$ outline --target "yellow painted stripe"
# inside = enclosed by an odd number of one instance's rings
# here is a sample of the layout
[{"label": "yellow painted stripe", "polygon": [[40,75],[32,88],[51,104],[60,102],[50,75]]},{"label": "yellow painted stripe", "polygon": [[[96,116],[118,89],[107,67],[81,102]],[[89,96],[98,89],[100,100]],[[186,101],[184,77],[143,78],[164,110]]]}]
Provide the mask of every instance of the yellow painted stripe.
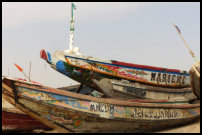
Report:
[{"label": "yellow painted stripe", "polygon": [[69,65],[71,65],[75,67],[77,67],[85,69],[92,71],[98,72],[99,73],[108,75],[117,77],[129,80],[131,80],[139,82],[146,83],[154,85],[162,86],[166,86],[179,87],[179,85],[177,84],[170,84],[168,85],[164,84],[160,84],[153,82],[141,80],[131,78],[122,76],[115,74],[113,74],[101,71],[93,69],[92,66],[90,66],[91,68],[82,67],[77,65],[73,65],[74,64],[70,63],[68,59],[65,57],[66,61]]}]

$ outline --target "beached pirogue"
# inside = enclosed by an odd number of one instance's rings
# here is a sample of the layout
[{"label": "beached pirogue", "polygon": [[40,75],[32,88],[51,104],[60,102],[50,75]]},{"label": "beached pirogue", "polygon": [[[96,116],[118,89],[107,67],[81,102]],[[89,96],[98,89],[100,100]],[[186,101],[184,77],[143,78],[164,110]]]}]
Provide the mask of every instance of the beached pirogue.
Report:
[{"label": "beached pirogue", "polygon": [[156,67],[141,65],[127,63],[109,60],[102,60],[90,57],[68,53],[61,51],[56,51],[54,55],[52,55],[48,52],[43,49],[40,53],[41,57],[49,63],[52,68],[74,80],[79,82],[89,87],[97,90],[106,95],[110,97],[115,97],[120,98],[124,97],[129,98],[154,99],[166,99],[164,100],[173,99],[182,99],[191,100],[195,98],[195,96],[192,91],[190,87],[190,77],[188,72],[179,70]]},{"label": "beached pirogue", "polygon": [[58,132],[148,132],[188,123],[200,117],[200,101],[194,101],[190,102],[181,100],[176,101],[174,100],[166,100],[128,99],[100,98],[62,90],[25,82],[21,81],[4,78],[2,82],[2,93],[7,101],[14,105],[15,107],[19,109],[48,126],[54,129]]},{"label": "beached pirogue", "polygon": [[76,81],[81,83],[81,87],[85,85],[91,88],[99,91],[109,97],[124,98],[122,97],[137,99],[161,99],[165,100],[172,99],[178,99],[191,100],[195,98],[195,96],[190,88],[190,77],[188,72],[174,69],[163,68],[129,63],[112,60],[99,59],[82,55],[79,51],[79,48],[73,46],[74,32],[74,23],[75,21],[73,12],[75,8],[75,4],[71,3],[71,9],[70,32],[70,36],[69,49],[62,51],[55,51],[54,55],[43,49],[40,52],[41,58],[45,60],[49,63],[52,68],[61,73]]},{"label": "beached pirogue", "polygon": [[143,65],[134,64],[112,60],[99,59],[82,55],[79,51],[79,48],[73,46],[74,32],[74,23],[75,21],[73,12],[76,6],[72,3],[71,13],[70,28],[70,36],[69,49],[62,51],[55,51],[55,53],[51,54],[43,49],[40,52],[41,58],[45,60],[49,63],[52,68],[61,73],[76,81],[81,83],[81,86],[85,85],[91,88],[99,91],[109,97],[124,98],[122,97],[137,99],[161,99],[165,100],[172,99],[182,99],[191,100],[195,98],[195,96],[190,88],[190,77],[188,72],[179,70]]}]

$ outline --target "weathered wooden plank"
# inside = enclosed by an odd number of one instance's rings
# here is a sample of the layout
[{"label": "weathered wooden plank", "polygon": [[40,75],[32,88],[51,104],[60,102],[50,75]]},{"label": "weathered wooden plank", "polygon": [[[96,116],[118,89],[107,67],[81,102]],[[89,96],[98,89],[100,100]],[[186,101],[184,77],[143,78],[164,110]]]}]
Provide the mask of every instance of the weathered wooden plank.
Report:
[{"label": "weathered wooden plank", "polygon": [[131,83],[127,81],[110,79],[104,78],[105,79],[101,79],[98,81],[94,79],[93,80],[94,83],[102,90],[104,94],[110,97],[115,97],[119,98],[123,97],[128,98],[132,98],[151,99],[172,100],[192,100],[196,98],[191,89],[192,88],[160,88],[162,87],[144,85],[136,83]]},{"label": "weathered wooden plank", "polygon": [[4,90],[6,90],[11,93],[13,93],[12,88],[8,86],[4,83],[2,83],[2,88],[4,93]]}]

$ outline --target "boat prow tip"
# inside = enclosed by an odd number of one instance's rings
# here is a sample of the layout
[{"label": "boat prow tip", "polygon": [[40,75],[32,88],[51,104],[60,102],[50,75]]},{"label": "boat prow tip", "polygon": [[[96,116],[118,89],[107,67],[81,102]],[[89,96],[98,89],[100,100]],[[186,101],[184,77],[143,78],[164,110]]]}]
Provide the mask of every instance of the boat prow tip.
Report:
[{"label": "boat prow tip", "polygon": [[47,51],[44,50],[46,49],[42,49],[40,52],[40,57],[45,60],[49,63],[52,63],[52,61],[50,53]]},{"label": "boat prow tip", "polygon": [[47,55],[45,49],[42,49],[40,52],[40,57],[45,60],[48,61]]}]

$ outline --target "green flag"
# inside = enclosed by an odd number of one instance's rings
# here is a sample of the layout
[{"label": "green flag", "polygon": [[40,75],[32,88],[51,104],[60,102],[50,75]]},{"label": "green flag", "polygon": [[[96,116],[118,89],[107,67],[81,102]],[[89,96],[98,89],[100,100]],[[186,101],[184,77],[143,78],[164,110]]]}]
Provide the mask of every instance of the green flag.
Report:
[{"label": "green flag", "polygon": [[71,13],[72,19],[71,21],[74,21],[73,12],[74,8],[76,11],[76,7],[72,2],[72,9]]},{"label": "green flag", "polygon": [[72,3],[72,8],[76,10],[76,6]]}]

